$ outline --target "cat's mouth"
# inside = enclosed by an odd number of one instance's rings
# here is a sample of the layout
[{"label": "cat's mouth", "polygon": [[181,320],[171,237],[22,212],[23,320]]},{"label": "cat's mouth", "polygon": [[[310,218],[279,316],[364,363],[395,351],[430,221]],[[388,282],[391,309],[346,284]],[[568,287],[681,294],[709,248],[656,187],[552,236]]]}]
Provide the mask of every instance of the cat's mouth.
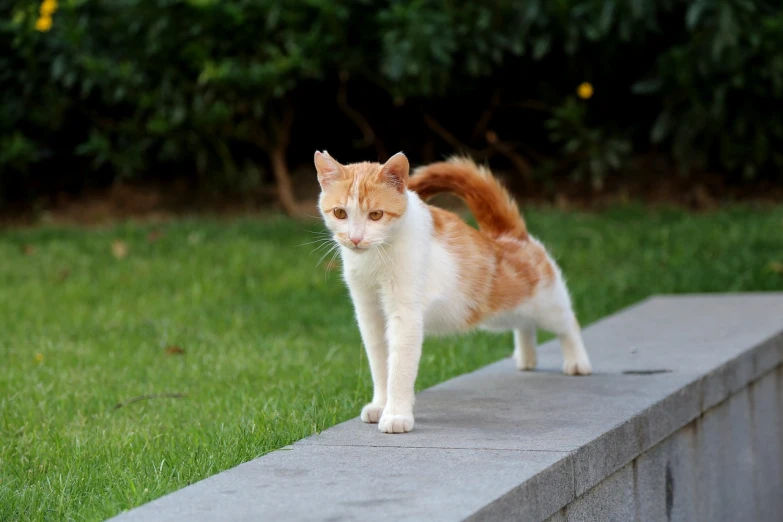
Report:
[{"label": "cat's mouth", "polygon": [[355,252],[360,253],[370,250],[371,245],[355,245],[350,242],[344,242],[340,241],[340,244],[347,249]]}]

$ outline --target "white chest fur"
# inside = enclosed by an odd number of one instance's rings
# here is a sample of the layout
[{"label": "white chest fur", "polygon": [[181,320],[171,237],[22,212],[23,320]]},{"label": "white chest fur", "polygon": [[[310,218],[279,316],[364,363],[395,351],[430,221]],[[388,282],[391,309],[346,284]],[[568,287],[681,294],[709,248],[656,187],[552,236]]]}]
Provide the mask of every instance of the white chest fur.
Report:
[{"label": "white chest fur", "polygon": [[444,244],[433,237],[431,217],[427,208],[415,195],[411,195],[409,209],[400,232],[390,244],[377,247],[366,252],[358,253],[343,247],[342,252],[346,280],[349,285],[360,285],[376,294],[381,304],[395,297],[387,294],[396,288],[402,290],[400,294],[414,298],[412,304],[423,313],[424,329],[429,334],[447,334],[462,330],[471,303],[460,291],[458,262]]}]

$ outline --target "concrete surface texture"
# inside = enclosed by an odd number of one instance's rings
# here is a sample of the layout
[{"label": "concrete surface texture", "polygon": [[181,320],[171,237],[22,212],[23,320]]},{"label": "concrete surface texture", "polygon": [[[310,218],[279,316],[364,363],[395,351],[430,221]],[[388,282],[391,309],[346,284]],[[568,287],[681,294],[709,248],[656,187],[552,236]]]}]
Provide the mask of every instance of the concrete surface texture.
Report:
[{"label": "concrete surface texture", "polygon": [[774,371],[770,372],[682,428],[617,471],[550,518],[547,522],[582,521],[673,521],[783,521],[783,366]]},{"label": "concrete surface texture", "polygon": [[116,517],[116,521],[375,520],[781,520],[783,508],[783,293],[769,294],[696,295],[652,298],[589,326],[584,335],[596,374],[589,377],[566,377],[560,374],[561,356],[556,341],[540,346],[537,372],[518,372],[509,358],[425,390],[417,396],[415,431],[402,435],[386,435],[356,418],[278,451],[219,474]]}]

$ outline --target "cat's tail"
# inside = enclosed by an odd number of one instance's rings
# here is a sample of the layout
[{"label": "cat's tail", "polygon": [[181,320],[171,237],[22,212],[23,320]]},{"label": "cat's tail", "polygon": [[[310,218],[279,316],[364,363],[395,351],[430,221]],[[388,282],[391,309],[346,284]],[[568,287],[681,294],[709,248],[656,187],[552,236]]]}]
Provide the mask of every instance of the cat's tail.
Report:
[{"label": "cat's tail", "polygon": [[434,163],[417,169],[409,180],[408,188],[425,200],[439,193],[450,192],[464,200],[477,221],[481,231],[493,237],[509,236],[525,240],[528,236],[525,223],[520,214],[516,203],[506,190],[487,168],[477,165],[472,159],[461,157],[453,157],[447,161]]}]

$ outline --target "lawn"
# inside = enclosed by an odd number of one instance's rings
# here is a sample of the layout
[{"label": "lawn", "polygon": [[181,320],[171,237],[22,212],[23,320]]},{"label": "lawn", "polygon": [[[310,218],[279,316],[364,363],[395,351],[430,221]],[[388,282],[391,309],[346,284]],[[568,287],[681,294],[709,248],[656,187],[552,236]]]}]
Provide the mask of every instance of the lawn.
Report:
[{"label": "lawn", "polygon": [[[336,271],[327,273],[309,242],[319,227],[280,219],[224,221],[201,218],[156,225],[124,224],[102,229],[42,228],[1,233],[0,245],[0,520],[101,520],[357,415],[371,394],[371,382],[349,300]],[[696,215],[674,210],[647,211],[633,206],[589,214],[542,210],[526,211],[530,229],[549,245],[566,272],[581,321],[586,324],[654,293],[783,290],[783,207],[741,207]],[[511,337],[476,334],[455,339],[427,340],[417,387],[423,388],[511,354]],[[176,397],[155,397],[115,406],[148,394],[183,394]]]}]

